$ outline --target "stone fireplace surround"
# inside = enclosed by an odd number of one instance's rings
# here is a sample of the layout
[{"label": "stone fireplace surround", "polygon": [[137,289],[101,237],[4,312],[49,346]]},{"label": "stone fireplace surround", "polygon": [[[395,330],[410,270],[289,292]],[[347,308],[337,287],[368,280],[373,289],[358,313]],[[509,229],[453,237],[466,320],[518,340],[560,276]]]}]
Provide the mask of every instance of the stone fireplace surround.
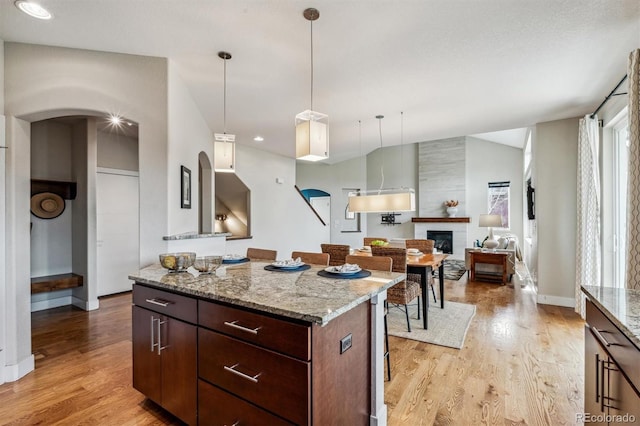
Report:
[{"label": "stone fireplace surround", "polygon": [[466,142],[464,137],[460,137],[420,143],[418,147],[419,164],[418,177],[418,217],[443,218],[442,222],[437,221],[425,223],[420,222],[414,223],[414,230],[415,238],[423,239],[427,237],[427,230],[438,231],[453,231],[453,254],[449,256],[454,259],[464,259],[464,250],[467,245],[468,222],[451,222],[447,220],[447,215],[443,204],[445,200],[459,200],[458,216],[465,217],[466,183],[465,161],[466,147]]}]

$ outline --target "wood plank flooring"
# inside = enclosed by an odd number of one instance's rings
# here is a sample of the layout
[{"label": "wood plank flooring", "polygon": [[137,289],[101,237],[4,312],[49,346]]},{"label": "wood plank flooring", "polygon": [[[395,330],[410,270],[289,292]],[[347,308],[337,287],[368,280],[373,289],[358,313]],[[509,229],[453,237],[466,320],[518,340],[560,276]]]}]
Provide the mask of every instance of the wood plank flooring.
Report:
[{"label": "wood plank flooring", "polygon": [[[388,406],[388,425],[552,425],[575,424],[575,414],[583,411],[583,321],[570,309],[535,304],[535,294],[528,288],[521,288],[515,275],[513,285],[501,286],[497,284],[468,282],[466,276],[457,281],[446,281],[446,300],[476,304],[477,310],[461,351],[390,336],[392,380],[385,383],[385,400]],[[178,420],[148,401],[131,386],[131,294],[101,298],[99,311],[85,312],[70,306],[32,313],[33,349],[36,359],[36,369],[19,381],[0,385],[0,425],[146,425],[181,424]]]}]

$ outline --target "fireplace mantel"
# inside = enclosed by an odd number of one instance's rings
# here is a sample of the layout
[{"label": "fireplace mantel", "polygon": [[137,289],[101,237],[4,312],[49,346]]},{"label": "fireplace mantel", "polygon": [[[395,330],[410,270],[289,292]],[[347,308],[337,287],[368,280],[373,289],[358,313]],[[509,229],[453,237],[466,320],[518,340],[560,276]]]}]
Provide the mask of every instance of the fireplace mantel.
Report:
[{"label": "fireplace mantel", "polygon": [[470,217],[414,217],[411,222],[418,223],[470,223]]}]

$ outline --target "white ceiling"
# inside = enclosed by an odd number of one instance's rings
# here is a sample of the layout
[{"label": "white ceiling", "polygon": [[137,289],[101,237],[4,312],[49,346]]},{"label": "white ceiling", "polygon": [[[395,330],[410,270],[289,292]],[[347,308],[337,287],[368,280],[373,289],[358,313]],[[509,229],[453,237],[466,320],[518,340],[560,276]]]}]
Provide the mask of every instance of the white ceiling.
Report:
[{"label": "white ceiling", "polygon": [[[227,64],[227,132],[237,134],[236,141],[294,157],[294,115],[310,107],[310,25],[301,14],[306,7],[318,7],[321,17],[313,24],[314,52],[314,109],[330,115],[330,164],[380,147],[376,114],[383,114],[382,131],[384,147],[401,143],[401,115],[404,111],[402,143],[410,143],[473,134],[488,140],[503,129],[521,129],[497,135],[500,142],[522,147],[524,127],[540,122],[578,116],[592,112],[625,74],[628,54],[640,46],[640,1],[634,0],[308,0],[40,0],[56,17],[50,22],[37,21],[19,12],[11,0],[0,0],[0,39],[10,41],[164,57],[172,59],[214,133],[222,131],[223,63],[216,52],[226,50],[234,56]],[[253,136],[264,136],[264,142],[254,143]]]}]

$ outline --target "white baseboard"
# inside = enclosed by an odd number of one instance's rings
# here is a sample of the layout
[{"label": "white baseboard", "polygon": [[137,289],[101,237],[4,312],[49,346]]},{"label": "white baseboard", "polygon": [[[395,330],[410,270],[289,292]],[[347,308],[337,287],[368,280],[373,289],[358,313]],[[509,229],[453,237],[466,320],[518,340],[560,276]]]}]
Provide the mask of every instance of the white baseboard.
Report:
[{"label": "white baseboard", "polygon": [[33,312],[69,305],[73,302],[71,296],[65,296],[51,299],[47,299],[39,301],[33,302],[31,304],[31,312]]},{"label": "white baseboard", "polygon": [[559,306],[572,308],[576,308],[575,307],[576,302],[574,298],[570,298],[538,294],[537,297],[537,303],[540,304]]},{"label": "white baseboard", "polygon": [[75,306],[86,311],[88,311],[95,310],[99,308],[99,303],[98,299],[86,301],[75,297],[73,297],[73,299],[71,303]]},{"label": "white baseboard", "polygon": [[[13,382],[18,380],[23,377],[27,374],[34,370],[35,366],[35,360],[33,355],[29,355],[28,357],[16,364],[4,366],[0,379],[3,379],[6,382]],[[0,385],[4,381],[0,380]]]}]

